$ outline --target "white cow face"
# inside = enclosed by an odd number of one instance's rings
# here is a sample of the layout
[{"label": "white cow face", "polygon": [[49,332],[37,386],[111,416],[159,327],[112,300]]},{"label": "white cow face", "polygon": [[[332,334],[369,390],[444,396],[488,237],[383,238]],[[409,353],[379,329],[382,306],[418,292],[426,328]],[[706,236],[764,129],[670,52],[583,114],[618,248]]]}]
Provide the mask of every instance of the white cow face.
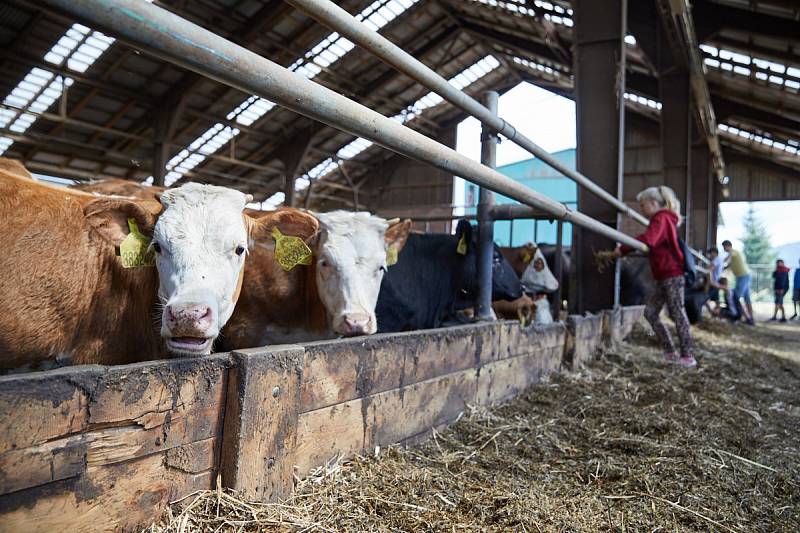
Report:
[{"label": "white cow face", "polygon": [[319,295],[330,319],[330,325],[335,333],[348,336],[376,333],[377,328],[375,309],[382,280],[387,267],[387,249],[393,247],[398,254],[405,243],[411,224],[409,220],[389,227],[385,219],[364,212],[335,211],[316,215],[320,222],[320,236],[316,245],[315,253],[317,264],[317,280]]},{"label": "white cow face", "polygon": [[160,278],[159,297],[163,305],[161,333],[166,342],[168,350],[176,354],[191,355],[210,353],[213,342],[232,313],[241,287],[244,263],[248,246],[248,226],[242,210],[252,197],[238,191],[222,187],[189,183],[178,188],[166,191],[160,198],[164,208],[154,228],[152,245],[156,253],[156,264]]}]

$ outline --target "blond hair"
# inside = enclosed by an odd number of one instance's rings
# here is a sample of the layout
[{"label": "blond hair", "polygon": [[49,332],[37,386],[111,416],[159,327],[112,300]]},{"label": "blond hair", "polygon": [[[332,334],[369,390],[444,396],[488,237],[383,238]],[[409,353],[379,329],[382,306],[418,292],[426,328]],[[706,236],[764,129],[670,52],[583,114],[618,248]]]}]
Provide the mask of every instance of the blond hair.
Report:
[{"label": "blond hair", "polygon": [[674,191],[669,187],[663,185],[650,187],[642,191],[636,196],[636,200],[640,202],[644,200],[652,200],[658,203],[662,208],[667,209],[675,213],[678,218],[678,225],[681,225],[683,219],[680,210],[681,204]]}]

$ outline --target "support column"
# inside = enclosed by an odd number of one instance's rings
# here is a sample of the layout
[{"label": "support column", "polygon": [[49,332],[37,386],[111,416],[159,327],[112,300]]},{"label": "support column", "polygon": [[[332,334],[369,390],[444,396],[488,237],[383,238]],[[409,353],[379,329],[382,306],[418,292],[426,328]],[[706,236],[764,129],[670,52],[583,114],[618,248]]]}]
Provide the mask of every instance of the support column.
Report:
[{"label": "support column", "polygon": [[[575,92],[577,123],[577,170],[588,176],[606,190],[621,199],[623,182],[624,138],[625,44],[627,0],[576,0],[574,4],[576,45],[575,50]],[[614,271],[597,272],[593,258],[593,251],[614,248],[615,242],[574,225],[574,258],[572,262],[570,308],[572,313],[595,312],[613,307],[618,299],[618,277]],[[579,187],[578,192],[578,210],[609,225],[619,227],[617,209]]]},{"label": "support column", "polygon": [[285,196],[284,201],[284,206],[289,207],[296,207],[295,182],[312,142],[316,130],[310,129],[305,133],[294,138],[290,139],[291,143],[285,143],[281,145],[280,158],[284,165],[284,182],[283,191]]},{"label": "support column", "polygon": [[657,67],[659,71],[659,92],[662,105],[661,114],[661,144],[664,184],[673,189],[681,202],[685,217],[684,224],[677,230],[685,240],[691,237],[693,203],[690,166],[691,139],[690,134],[692,121],[691,114],[691,90],[689,73],[685,66],[676,62],[663,31],[660,21],[656,21],[658,38]]},{"label": "support column", "polygon": [[691,222],[688,243],[695,248],[706,249],[712,244],[710,241],[709,226],[711,222],[713,177],[711,170],[709,149],[707,144],[693,127],[693,139],[690,164],[691,168],[691,212],[687,211]]},{"label": "support column", "polygon": [[[475,315],[478,320],[485,320],[492,318],[492,275],[493,253],[493,233],[494,221],[490,212],[491,208],[494,203],[494,195],[492,191],[481,187],[479,191],[478,216],[479,236],[477,265],[478,287],[475,305]],[[481,163],[492,168],[496,167],[497,134],[483,126],[481,136]],[[497,114],[499,96],[497,92],[489,91],[484,95],[484,104],[493,114]]]}]

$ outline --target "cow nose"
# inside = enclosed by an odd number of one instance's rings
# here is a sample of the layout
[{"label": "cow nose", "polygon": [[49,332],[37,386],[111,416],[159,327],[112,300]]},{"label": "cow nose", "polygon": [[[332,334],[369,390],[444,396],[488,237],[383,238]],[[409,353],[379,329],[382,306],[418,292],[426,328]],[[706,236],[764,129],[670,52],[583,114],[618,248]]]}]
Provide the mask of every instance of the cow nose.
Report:
[{"label": "cow nose", "polygon": [[213,322],[213,313],[209,306],[202,304],[173,304],[166,307],[166,317],[167,325],[172,335],[194,335],[202,336],[211,326]]},{"label": "cow nose", "polygon": [[358,335],[367,334],[370,323],[370,316],[365,313],[350,313],[344,315],[342,323],[343,329],[342,333],[349,335]]}]

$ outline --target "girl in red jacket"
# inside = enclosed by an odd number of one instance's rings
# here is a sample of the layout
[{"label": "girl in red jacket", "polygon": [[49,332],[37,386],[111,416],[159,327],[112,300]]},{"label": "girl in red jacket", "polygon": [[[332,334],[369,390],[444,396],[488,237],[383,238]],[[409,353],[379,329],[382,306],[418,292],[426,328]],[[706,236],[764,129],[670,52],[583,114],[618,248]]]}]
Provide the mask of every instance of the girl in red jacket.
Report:
[{"label": "girl in red jacket", "polygon": [[[650,220],[647,231],[635,238],[649,246],[649,261],[656,287],[654,294],[647,303],[644,315],[656,333],[663,347],[665,359],[688,368],[696,367],[697,363],[693,355],[692,340],[689,323],[684,306],[684,257],[678,240],[677,227],[681,223],[680,204],[674,192],[667,186],[647,188],[636,196],[641,212]],[[681,350],[679,358],[669,332],[658,316],[666,303],[669,314],[676,326]],[[620,257],[634,250],[630,247],[622,245],[617,247],[615,254]]]}]

